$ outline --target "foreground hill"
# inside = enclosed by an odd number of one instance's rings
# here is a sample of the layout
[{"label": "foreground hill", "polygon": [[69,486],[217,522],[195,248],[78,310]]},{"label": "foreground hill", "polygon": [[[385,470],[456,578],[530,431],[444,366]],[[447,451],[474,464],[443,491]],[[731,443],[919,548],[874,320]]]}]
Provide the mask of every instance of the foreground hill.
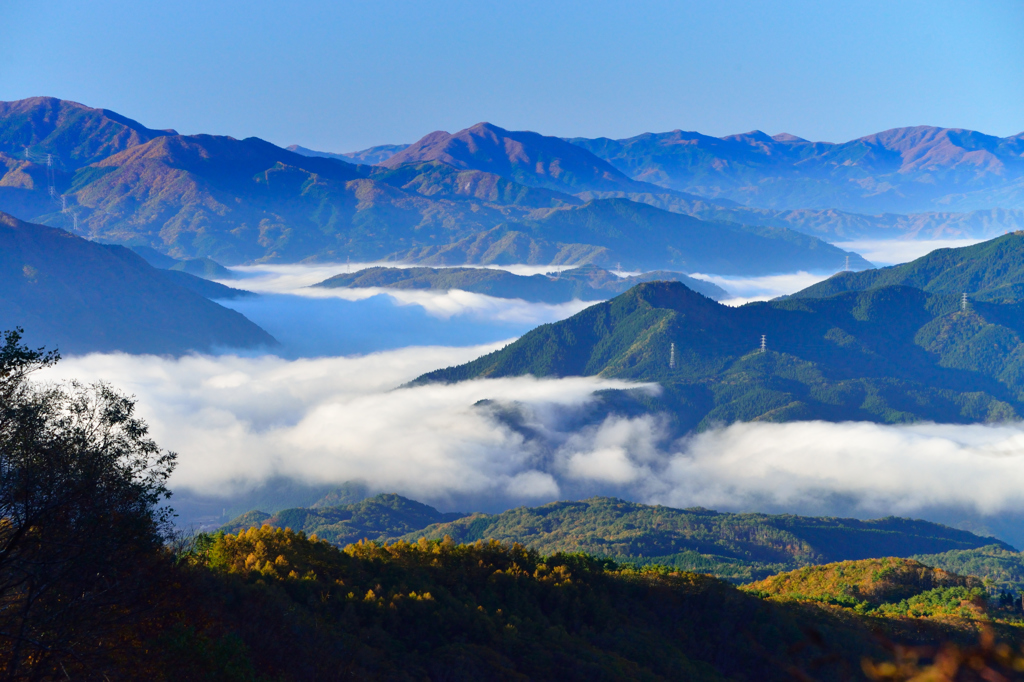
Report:
[{"label": "foreground hill", "polygon": [[[1024,413],[1024,331],[1017,305],[977,303],[962,312],[957,296],[933,295],[911,287],[888,287],[818,299],[791,299],[726,307],[675,283],[645,283],[608,302],[597,304],[564,321],[541,326],[504,348],[466,364],[429,373],[413,382],[451,382],[482,377],[595,375],[661,383],[663,391],[656,397],[619,392],[607,409],[631,412],[665,412],[679,433],[734,421],[848,420],[902,423],[923,420],[950,423],[969,423],[1015,419]],[[757,349],[763,333],[767,339],[767,353]],[[676,367],[670,367],[671,345],[675,345]]]},{"label": "foreground hill", "polygon": [[1024,134],[1002,138],[967,130],[919,126],[889,130],[840,144],[812,142],[785,133],[771,137],[759,131],[717,138],[690,132],[649,133],[622,140],[573,138],[569,141],[601,157],[632,178],[715,200],[728,199],[745,205],[776,209],[836,209],[861,213],[907,213],[929,211],[970,211],[995,208],[1024,209]]},{"label": "foreground hill", "polygon": [[627,290],[638,283],[659,280],[683,282],[686,286],[715,300],[727,298],[729,293],[712,283],[692,278],[678,272],[656,271],[628,277],[619,277],[608,271],[592,265],[544,275],[521,276],[502,270],[479,268],[398,268],[376,267],[334,276],[313,286],[328,288],[357,288],[376,287],[400,289],[462,290],[503,298],[516,298],[536,302],[559,303],[574,300],[604,300]]},{"label": "foreground hill", "polygon": [[971,301],[1014,302],[1024,299],[1024,232],[1015,232],[982,243],[966,247],[939,249],[908,263],[860,272],[841,272],[826,280],[794,294],[795,298],[816,298],[832,296],[842,292],[864,290],[893,285],[910,286],[930,292],[957,295],[966,294]]},{"label": "foreground hill", "polygon": [[[153,268],[138,255],[123,247],[99,245],[58,229],[25,223],[5,214],[0,216],[0,328],[23,327],[29,343],[54,344],[64,353],[124,351],[130,353],[179,354],[194,350],[208,351],[218,347],[248,348],[273,346],[277,343],[271,336],[237,312],[224,308],[191,289],[215,285],[182,272],[168,273]],[[178,281],[182,279],[190,280],[184,286]]]},{"label": "foreground hill", "polygon": [[[274,679],[331,679],[339,669],[356,679],[490,680],[743,680],[850,679],[853,672],[890,657],[879,641],[883,638],[902,644],[970,644],[991,620],[982,621],[977,613],[947,618],[908,619],[882,613],[868,615],[785,597],[762,598],[706,576],[683,572],[634,570],[582,555],[541,556],[518,545],[478,542],[467,546],[445,541],[390,544],[359,543],[341,550],[292,531],[264,527],[235,534],[201,537],[195,549],[182,559],[175,599],[174,638],[156,639],[149,649],[150,666],[181,680],[189,672],[197,679],[208,679],[217,662],[227,657],[241,680],[260,673]],[[974,667],[1012,673],[1014,662],[983,654],[973,657]],[[1012,638],[1016,615],[1009,610],[994,623],[999,638]],[[921,672],[909,662],[903,672]]]}]

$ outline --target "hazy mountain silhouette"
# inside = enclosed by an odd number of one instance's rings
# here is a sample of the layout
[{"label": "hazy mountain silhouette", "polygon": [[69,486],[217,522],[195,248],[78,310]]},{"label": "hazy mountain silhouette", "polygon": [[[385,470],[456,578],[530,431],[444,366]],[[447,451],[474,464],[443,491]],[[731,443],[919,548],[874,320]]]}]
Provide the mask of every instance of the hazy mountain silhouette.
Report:
[{"label": "hazy mountain silhouette", "polygon": [[185,277],[204,285],[218,286],[182,272],[166,273],[151,266],[141,257],[124,247],[98,244],[54,228],[26,223],[0,212],[0,307],[0,330],[23,326],[29,343],[57,347],[65,353],[125,351],[131,353],[178,354],[190,351],[208,351],[220,347],[248,348],[277,346],[276,340],[240,314],[219,305],[179,283]]},{"label": "hazy mountain silhouette", "polygon": [[606,160],[632,178],[715,200],[728,199],[750,206],[777,209],[836,209],[861,213],[964,212],[996,208],[1024,209],[1024,133],[1003,139],[968,130],[918,126],[888,130],[840,144],[812,142],[785,133],[771,137],[759,131],[718,138],[691,132],[648,133],[623,140],[573,138],[569,141]]},{"label": "hazy mountain silhouette", "polygon": [[380,145],[356,152],[342,153],[335,153],[319,151],[296,145],[289,145],[286,149],[307,156],[333,158],[351,163],[372,165],[379,164],[409,146],[408,144],[400,144],[396,145]]}]

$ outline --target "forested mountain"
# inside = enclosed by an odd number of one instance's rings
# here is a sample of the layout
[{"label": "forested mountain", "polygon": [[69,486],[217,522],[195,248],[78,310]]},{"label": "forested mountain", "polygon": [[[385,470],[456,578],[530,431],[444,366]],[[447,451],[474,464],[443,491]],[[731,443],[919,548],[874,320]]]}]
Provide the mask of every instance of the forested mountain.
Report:
[{"label": "forested mountain", "polygon": [[[818,299],[786,299],[728,308],[673,282],[642,283],[613,300],[595,305],[566,320],[538,327],[503,349],[466,364],[429,373],[414,382],[457,381],[480,377],[596,375],[660,383],[663,389],[658,398],[625,391],[608,408],[630,412],[665,412],[678,433],[736,421],[849,420],[899,423],[926,420],[950,423],[985,422],[1019,418],[1024,412],[1024,354],[1022,318],[1016,305],[979,302],[962,311],[958,296],[929,294],[917,288],[892,286]],[[676,367],[670,367],[670,350],[675,345]],[[766,336],[766,352],[758,350],[762,334]]]},{"label": "forested mountain", "polygon": [[909,263],[861,272],[841,272],[826,280],[792,295],[797,298],[825,297],[848,291],[857,291],[896,285],[916,287],[927,292],[958,295],[967,294],[968,301],[1011,303],[1024,299],[1024,232],[1015,232],[992,240],[966,247],[938,249]]},{"label": "forested mountain", "polygon": [[785,133],[771,137],[759,131],[717,138],[694,132],[649,133],[622,140],[573,138],[569,141],[601,157],[632,178],[715,200],[728,199],[745,205],[777,209],[835,209],[863,213],[901,213],[1024,208],[1024,134],[1001,138],[967,130],[919,126],[893,129],[840,144],[812,142]]},{"label": "forested mountain", "polygon": [[208,351],[215,347],[255,348],[277,346],[275,339],[243,316],[204,298],[215,288],[234,291],[183,272],[170,273],[153,268],[138,255],[123,247],[97,244],[58,229],[25,223],[5,214],[0,216],[0,328],[24,327],[29,343],[55,345],[64,353],[83,353],[97,351],[122,351],[131,353],[178,354],[193,350]]}]

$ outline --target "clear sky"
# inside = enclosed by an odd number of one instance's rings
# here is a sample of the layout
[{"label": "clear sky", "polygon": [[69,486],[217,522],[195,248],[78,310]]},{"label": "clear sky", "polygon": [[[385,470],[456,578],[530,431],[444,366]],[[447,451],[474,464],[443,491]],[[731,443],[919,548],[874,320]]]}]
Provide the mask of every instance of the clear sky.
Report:
[{"label": "clear sky", "polygon": [[282,145],[294,143],[329,151],[350,151],[377,144],[413,141],[432,130],[457,130],[484,120],[506,127],[563,136],[619,137],[678,128],[720,135],[759,129],[771,134],[788,132],[815,140],[842,141],[892,127],[922,124],[969,128],[1003,136],[1024,131],[1024,0],[736,0],[619,2],[387,0],[289,2],[213,0],[0,0],[0,100],[51,95],[117,111],[152,127],[263,138]]}]

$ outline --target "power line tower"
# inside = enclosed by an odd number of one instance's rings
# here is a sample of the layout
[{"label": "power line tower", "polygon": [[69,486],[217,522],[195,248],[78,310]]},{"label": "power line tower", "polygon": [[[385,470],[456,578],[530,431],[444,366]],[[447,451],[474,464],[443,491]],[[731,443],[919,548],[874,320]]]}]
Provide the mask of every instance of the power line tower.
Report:
[{"label": "power line tower", "polygon": [[849,261],[849,256],[848,254],[845,258],[845,262],[844,271],[848,271],[850,270]]},{"label": "power line tower", "polygon": [[967,294],[963,292],[961,300],[961,311],[966,311],[968,303],[967,298]]},{"label": "power line tower", "polygon": [[675,345],[673,341],[670,346],[670,356],[669,369],[675,369],[676,365],[675,354]]},{"label": "power line tower", "polygon": [[760,352],[762,353],[766,352],[766,336],[767,335],[763,334],[761,335]]}]

